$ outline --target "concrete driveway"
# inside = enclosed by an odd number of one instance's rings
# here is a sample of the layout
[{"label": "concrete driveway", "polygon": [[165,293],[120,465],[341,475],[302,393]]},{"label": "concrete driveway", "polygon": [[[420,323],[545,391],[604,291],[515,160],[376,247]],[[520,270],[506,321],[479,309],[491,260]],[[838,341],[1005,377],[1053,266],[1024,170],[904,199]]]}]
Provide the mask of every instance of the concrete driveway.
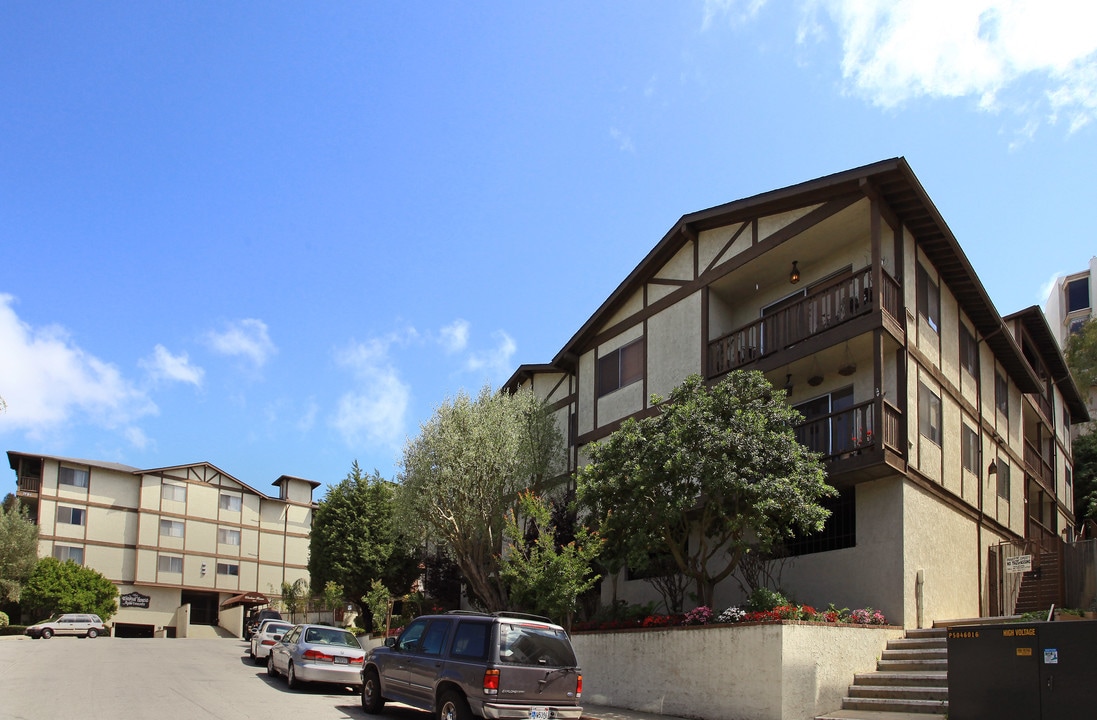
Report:
[{"label": "concrete driveway", "polygon": [[[252,665],[247,656],[247,645],[239,640],[187,640],[98,638],[94,640],[56,637],[49,640],[4,637],[0,643],[0,719],[80,718],[84,720],[117,720],[121,718],[146,718],[154,720],[186,720],[291,717],[319,720],[369,717],[360,708],[360,696],[346,689],[325,685],[307,686],[301,691],[288,691],[283,678],[267,678],[265,668]],[[427,720],[429,715],[401,706],[386,707],[383,717],[407,720]]]}]

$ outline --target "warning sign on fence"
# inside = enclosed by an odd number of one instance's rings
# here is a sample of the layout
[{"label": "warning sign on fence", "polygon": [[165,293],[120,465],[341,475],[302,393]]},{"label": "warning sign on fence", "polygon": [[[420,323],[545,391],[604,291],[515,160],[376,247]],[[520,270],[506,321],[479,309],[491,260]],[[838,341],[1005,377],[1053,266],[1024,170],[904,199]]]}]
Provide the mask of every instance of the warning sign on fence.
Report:
[{"label": "warning sign on fence", "polygon": [[1019,573],[1030,572],[1032,569],[1032,555],[1020,555],[1006,558],[1005,563],[1005,571],[1008,573]]}]

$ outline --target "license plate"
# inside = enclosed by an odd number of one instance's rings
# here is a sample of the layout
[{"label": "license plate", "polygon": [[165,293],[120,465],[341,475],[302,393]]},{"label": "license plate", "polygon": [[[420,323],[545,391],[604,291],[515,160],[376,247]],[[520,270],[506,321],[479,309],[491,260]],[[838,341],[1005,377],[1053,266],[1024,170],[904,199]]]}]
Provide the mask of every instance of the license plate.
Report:
[{"label": "license plate", "polygon": [[345,657],[337,656],[333,659],[335,664],[345,664],[343,665],[349,664],[349,658]]},{"label": "license plate", "polygon": [[532,707],[530,711],[529,720],[551,720],[550,708],[544,707]]}]

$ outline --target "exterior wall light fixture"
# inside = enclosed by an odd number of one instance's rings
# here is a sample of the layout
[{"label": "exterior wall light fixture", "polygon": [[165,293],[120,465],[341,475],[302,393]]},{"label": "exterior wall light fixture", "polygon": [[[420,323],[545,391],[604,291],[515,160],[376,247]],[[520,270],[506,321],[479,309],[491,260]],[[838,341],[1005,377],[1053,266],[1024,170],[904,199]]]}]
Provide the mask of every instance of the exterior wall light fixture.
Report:
[{"label": "exterior wall light fixture", "polygon": [[797,266],[798,261],[793,261],[792,265],[792,269],[789,276],[789,281],[791,284],[795,284],[799,282],[800,278],[800,273]]},{"label": "exterior wall light fixture", "polygon": [[988,467],[988,475],[996,475],[998,471],[997,462],[996,464],[996,459],[992,459]]}]

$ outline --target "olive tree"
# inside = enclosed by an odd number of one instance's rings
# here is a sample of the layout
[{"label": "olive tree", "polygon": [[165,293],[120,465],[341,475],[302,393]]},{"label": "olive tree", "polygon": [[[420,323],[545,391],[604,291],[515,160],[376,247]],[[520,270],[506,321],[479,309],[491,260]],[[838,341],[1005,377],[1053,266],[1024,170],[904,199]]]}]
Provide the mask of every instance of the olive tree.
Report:
[{"label": "olive tree", "polygon": [[423,545],[441,547],[458,565],[470,596],[491,611],[507,609],[507,593],[499,572],[507,511],[517,508],[520,492],[529,489],[540,494],[555,477],[562,460],[562,436],[544,405],[530,390],[495,393],[485,386],[475,398],[463,393],[442,403],[422,426],[417,437],[409,441],[404,450],[399,494],[404,526],[417,532]]},{"label": "olive tree", "polygon": [[818,501],[836,492],[827,483],[819,457],[797,442],[793,427],[801,416],[789,406],[784,392],[776,391],[759,371],[733,371],[711,388],[697,375],[690,376],[665,399],[653,396],[658,413],[638,420],[631,418],[605,440],[589,446],[590,463],[579,472],[579,500],[594,516],[602,534],[617,547],[616,554],[634,558],[643,554],[670,554],[681,573],[692,579],[699,603],[712,606],[714,586],[731,575],[750,548],[770,549],[790,535],[821,530],[829,513]]},{"label": "olive tree", "polygon": [[6,502],[0,508],[0,602],[19,602],[22,585],[29,577],[37,561],[38,539],[38,526],[30,520],[25,509],[16,498],[11,504]]}]

